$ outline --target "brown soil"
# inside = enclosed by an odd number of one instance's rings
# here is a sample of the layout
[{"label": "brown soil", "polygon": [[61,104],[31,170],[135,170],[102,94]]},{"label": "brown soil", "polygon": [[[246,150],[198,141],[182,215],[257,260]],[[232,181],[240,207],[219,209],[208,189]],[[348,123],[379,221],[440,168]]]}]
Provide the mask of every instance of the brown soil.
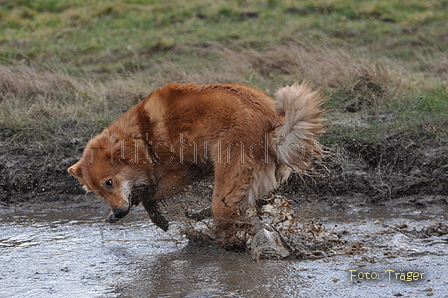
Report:
[{"label": "brown soil", "polygon": [[363,195],[369,197],[373,202],[398,198],[413,195],[448,195],[448,138],[440,139],[430,135],[410,136],[403,133],[388,137],[380,142],[349,140],[342,141],[336,148],[331,148],[332,153],[324,163],[326,169],[321,171],[322,175],[317,177],[302,177],[292,176],[283,188],[284,192],[303,193],[310,195],[315,195],[321,198],[327,196]]},{"label": "brown soil", "polygon": [[[288,181],[279,189],[278,193],[310,196],[320,198],[339,196],[363,195],[375,202],[413,195],[448,195],[448,137],[426,134],[412,136],[402,133],[377,141],[342,140],[335,146],[327,145],[333,153],[324,160],[325,170],[320,171],[320,175],[313,177],[292,175]],[[40,202],[71,200],[76,195],[85,193],[76,180],[67,173],[66,169],[77,161],[82,152],[83,146],[80,142],[67,142],[67,144],[58,144],[60,158],[55,158],[44,150],[22,145],[4,145],[0,159],[0,202],[5,205],[29,201]],[[211,180],[192,186],[195,190],[204,195],[211,190]]]}]

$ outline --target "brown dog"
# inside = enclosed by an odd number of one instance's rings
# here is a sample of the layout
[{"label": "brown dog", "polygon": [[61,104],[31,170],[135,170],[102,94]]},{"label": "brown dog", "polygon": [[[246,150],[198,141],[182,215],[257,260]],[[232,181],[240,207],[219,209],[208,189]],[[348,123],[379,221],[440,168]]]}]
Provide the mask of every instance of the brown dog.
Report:
[{"label": "brown dog", "polygon": [[276,101],[257,89],[242,85],[218,85],[170,84],[150,94],[147,98],[131,108],[101,133],[88,142],[81,159],[67,171],[76,177],[87,191],[93,191],[108,202],[112,211],[111,219],[124,217],[133,205],[137,205],[141,199],[152,220],[165,230],[169,227],[158,212],[156,201],[172,196],[193,179],[214,173],[214,189],[212,201],[212,209],[223,245],[228,246],[232,244],[233,221],[244,207],[255,203],[258,198],[276,187],[288,177],[291,169],[300,172],[308,168],[313,158],[322,157],[322,147],[315,139],[324,131],[322,103],[321,97],[305,84],[297,84],[279,89],[275,95]]}]

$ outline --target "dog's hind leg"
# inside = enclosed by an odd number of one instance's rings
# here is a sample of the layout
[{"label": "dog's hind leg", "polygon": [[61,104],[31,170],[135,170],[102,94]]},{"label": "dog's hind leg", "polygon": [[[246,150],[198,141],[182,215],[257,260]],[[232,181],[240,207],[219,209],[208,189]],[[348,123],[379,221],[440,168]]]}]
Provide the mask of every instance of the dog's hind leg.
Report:
[{"label": "dog's hind leg", "polygon": [[215,183],[212,204],[212,210],[217,229],[217,240],[222,247],[226,249],[239,249],[236,245],[236,228],[235,224],[242,214],[243,210],[240,209],[247,205],[247,197],[248,191],[252,177],[252,174],[250,169],[239,168],[234,165],[222,164],[215,165]]}]

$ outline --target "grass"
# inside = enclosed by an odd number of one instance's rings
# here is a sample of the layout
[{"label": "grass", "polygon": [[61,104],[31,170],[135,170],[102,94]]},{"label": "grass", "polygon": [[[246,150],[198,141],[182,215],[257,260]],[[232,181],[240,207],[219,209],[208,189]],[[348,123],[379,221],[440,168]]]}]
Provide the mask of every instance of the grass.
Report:
[{"label": "grass", "polygon": [[357,138],[381,140],[400,131],[446,135],[448,131],[448,88],[446,79],[448,72],[447,42],[448,38],[448,2],[436,0],[422,1],[375,1],[307,0],[298,2],[290,0],[226,1],[202,0],[198,1],[84,0],[12,0],[0,6],[0,138],[3,154],[7,154],[9,146],[25,142],[37,150],[42,150],[59,158],[72,153],[59,149],[78,138],[82,144],[155,88],[170,82],[224,83],[235,82],[252,85],[272,94],[276,88],[294,81],[309,80],[328,96],[331,120],[335,124],[323,141],[328,143]]}]

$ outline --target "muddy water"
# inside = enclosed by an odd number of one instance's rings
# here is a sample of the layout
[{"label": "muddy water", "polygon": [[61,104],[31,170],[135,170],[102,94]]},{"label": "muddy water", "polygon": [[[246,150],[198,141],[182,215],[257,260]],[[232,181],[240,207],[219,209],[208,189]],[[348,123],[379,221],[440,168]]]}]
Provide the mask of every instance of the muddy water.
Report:
[{"label": "muddy water", "polygon": [[[189,244],[175,224],[166,234],[156,227],[148,220],[144,210],[138,207],[125,219],[115,224],[104,224],[105,210],[84,208],[53,208],[49,209],[34,207],[0,210],[0,297],[400,297],[418,297],[422,296],[448,297],[448,234],[443,233],[443,226],[448,224],[445,209],[436,206],[423,209],[407,208],[391,211],[383,207],[360,208],[352,207],[337,211],[332,208],[313,204],[303,209],[302,217],[324,223],[328,237],[339,237],[340,243],[331,247],[324,258],[303,260],[298,259],[253,261],[249,254],[226,252],[211,246]],[[418,280],[404,281],[401,274],[408,271],[417,272]],[[437,231],[430,228],[438,225],[442,228]]]}]

